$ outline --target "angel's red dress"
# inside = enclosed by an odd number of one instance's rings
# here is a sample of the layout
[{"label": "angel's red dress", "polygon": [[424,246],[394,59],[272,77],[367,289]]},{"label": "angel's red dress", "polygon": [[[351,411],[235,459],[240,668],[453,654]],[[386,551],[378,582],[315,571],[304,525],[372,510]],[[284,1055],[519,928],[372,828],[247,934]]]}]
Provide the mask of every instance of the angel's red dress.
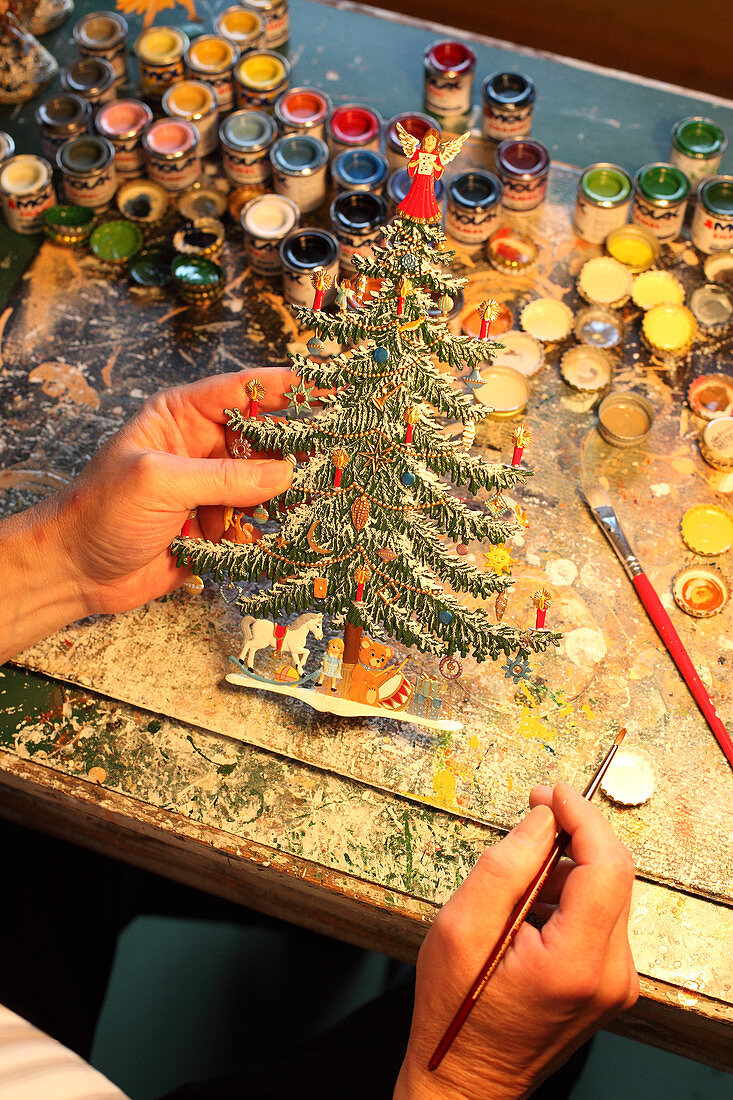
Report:
[{"label": "angel's red dress", "polygon": [[409,191],[397,208],[398,213],[419,221],[434,222],[441,220],[441,214],[434,194],[434,180],[441,178],[445,168],[438,154],[419,149],[413,154],[406,169],[413,180]]}]

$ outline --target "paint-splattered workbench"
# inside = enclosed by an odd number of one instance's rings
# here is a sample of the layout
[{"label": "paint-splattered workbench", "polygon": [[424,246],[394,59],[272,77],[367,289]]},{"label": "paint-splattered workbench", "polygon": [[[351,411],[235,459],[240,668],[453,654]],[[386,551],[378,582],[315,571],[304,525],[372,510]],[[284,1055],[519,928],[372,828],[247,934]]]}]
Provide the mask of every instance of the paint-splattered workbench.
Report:
[{"label": "paint-splattered workbench", "polygon": [[[635,336],[635,317],[628,313],[629,339],[617,365],[615,385],[646,392],[658,411],[654,432],[638,451],[613,451],[596,436],[593,411],[561,384],[555,348],[533,386],[528,415],[536,439],[526,457],[537,475],[517,500],[529,513],[530,529],[513,551],[518,581],[507,616],[530,624],[529,597],[540,581],[554,591],[551,624],[566,634],[561,651],[532,661],[530,677],[515,684],[499,666],[465,669],[470,698],[451,687],[444,707],[461,713],[463,732],[437,735],[404,722],[326,720],[299,704],[232,689],[224,683],[227,654],[239,651],[236,618],[211,587],[198,599],[181,593],[126,615],[75,625],[24,654],[19,664],[49,677],[7,667],[0,682],[0,781],[4,814],[264,910],[407,959],[413,956],[429,921],[483,848],[519,817],[532,784],[567,779],[579,785],[621,721],[652,754],[662,775],[652,803],[634,811],[602,806],[636,856],[639,874],[631,920],[632,946],[642,978],[643,1000],[618,1026],[633,1035],[716,1064],[733,1064],[729,1025],[733,1015],[729,947],[732,938],[731,773],[577,492],[581,472],[606,478],[627,532],[658,590],[667,595],[672,575],[686,558],[678,521],[688,502],[725,499],[733,482],[703,465],[696,448],[698,424],[683,401],[689,376],[733,363],[730,334],[702,341],[676,375],[655,369]],[[68,477],[157,387],[240,366],[280,364],[303,340],[273,286],[246,270],[235,231],[223,259],[229,280],[224,302],[209,314],[193,315],[170,300],[137,295],[86,257],[44,245],[0,316],[0,511],[10,511]],[[733,107],[476,42],[480,73],[519,66],[540,88],[534,133],[565,163],[611,160],[630,168],[666,157],[669,126],[684,115],[707,114],[733,133]],[[338,101],[365,100],[387,115],[419,105],[422,49],[435,33],[417,24],[395,26],[352,9],[293,3],[293,83],[323,85]],[[597,248],[578,245],[569,226],[577,172],[557,164],[546,209],[525,223],[540,245],[539,261],[525,278],[502,277],[467,255],[458,256],[470,301],[492,293],[515,312],[533,294],[550,294],[578,307],[573,278]],[[729,725],[732,719],[730,608],[720,618],[698,623],[673,612],[677,626]],[[687,285],[700,279],[698,257],[682,243],[664,258]],[[492,454],[507,454],[511,427],[489,422],[476,442]],[[0,270],[16,276],[30,250],[15,237]],[[8,123],[20,148],[31,148],[29,110]],[[474,141],[467,156],[485,164],[486,151]],[[56,48],[63,63],[71,48]]]}]

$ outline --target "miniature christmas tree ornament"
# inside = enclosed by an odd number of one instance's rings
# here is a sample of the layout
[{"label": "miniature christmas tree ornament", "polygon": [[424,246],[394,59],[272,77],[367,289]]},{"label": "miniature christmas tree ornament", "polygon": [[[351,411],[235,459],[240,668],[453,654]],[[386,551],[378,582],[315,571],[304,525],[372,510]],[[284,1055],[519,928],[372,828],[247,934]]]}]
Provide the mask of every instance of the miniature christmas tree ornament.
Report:
[{"label": "miniature christmas tree ornament", "polygon": [[332,275],[323,268],[317,268],[311,276],[311,282],[315,291],[313,306],[314,311],[321,310],[325,294],[332,284]]},{"label": "miniature christmas tree ornament", "polygon": [[532,596],[532,601],[536,609],[536,629],[543,629],[545,625],[547,610],[551,603],[551,594],[546,588],[541,588]]},{"label": "miniature christmas tree ornament", "polygon": [[251,379],[246,384],[245,388],[250,400],[249,414],[253,419],[257,417],[259,408],[259,404],[264,398],[266,394],[266,389],[260,380],[256,379]]},{"label": "miniature christmas tree ornament", "polygon": [[520,467],[524,449],[531,443],[531,434],[524,424],[517,426],[512,437],[514,448],[511,464],[514,467]]}]

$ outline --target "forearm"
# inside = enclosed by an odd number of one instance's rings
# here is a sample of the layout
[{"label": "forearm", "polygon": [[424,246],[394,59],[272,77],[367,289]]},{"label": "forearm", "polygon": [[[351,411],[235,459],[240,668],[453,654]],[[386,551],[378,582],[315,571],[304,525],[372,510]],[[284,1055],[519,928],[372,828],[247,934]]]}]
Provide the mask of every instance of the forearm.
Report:
[{"label": "forearm", "polygon": [[503,1080],[501,1073],[494,1075],[486,1071],[486,1067],[472,1067],[468,1069],[452,1058],[453,1069],[447,1061],[435,1074],[427,1070],[427,1056],[416,1056],[408,1049],[393,1092],[393,1100],[480,1100],[520,1100],[529,1095],[529,1091],[521,1086],[518,1081]]},{"label": "forearm", "polygon": [[0,663],[15,655],[34,642],[54,632],[87,613],[82,596],[68,569],[57,499],[53,496],[33,508],[0,520],[0,573],[3,579],[4,597],[0,604]]}]

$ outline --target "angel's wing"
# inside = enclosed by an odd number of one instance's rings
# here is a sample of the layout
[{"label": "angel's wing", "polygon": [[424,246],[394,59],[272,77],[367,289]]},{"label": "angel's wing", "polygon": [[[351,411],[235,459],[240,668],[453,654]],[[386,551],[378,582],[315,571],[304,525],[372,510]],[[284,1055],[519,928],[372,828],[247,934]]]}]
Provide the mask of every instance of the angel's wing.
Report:
[{"label": "angel's wing", "polygon": [[407,132],[401,124],[397,121],[396,126],[397,133],[405,155],[409,162],[419,147],[420,142],[417,138]]},{"label": "angel's wing", "polygon": [[445,165],[454,159],[461,150],[462,146],[466,139],[470,136],[470,132],[467,131],[458,137],[452,140],[440,143],[438,150],[440,156],[441,162]]}]

